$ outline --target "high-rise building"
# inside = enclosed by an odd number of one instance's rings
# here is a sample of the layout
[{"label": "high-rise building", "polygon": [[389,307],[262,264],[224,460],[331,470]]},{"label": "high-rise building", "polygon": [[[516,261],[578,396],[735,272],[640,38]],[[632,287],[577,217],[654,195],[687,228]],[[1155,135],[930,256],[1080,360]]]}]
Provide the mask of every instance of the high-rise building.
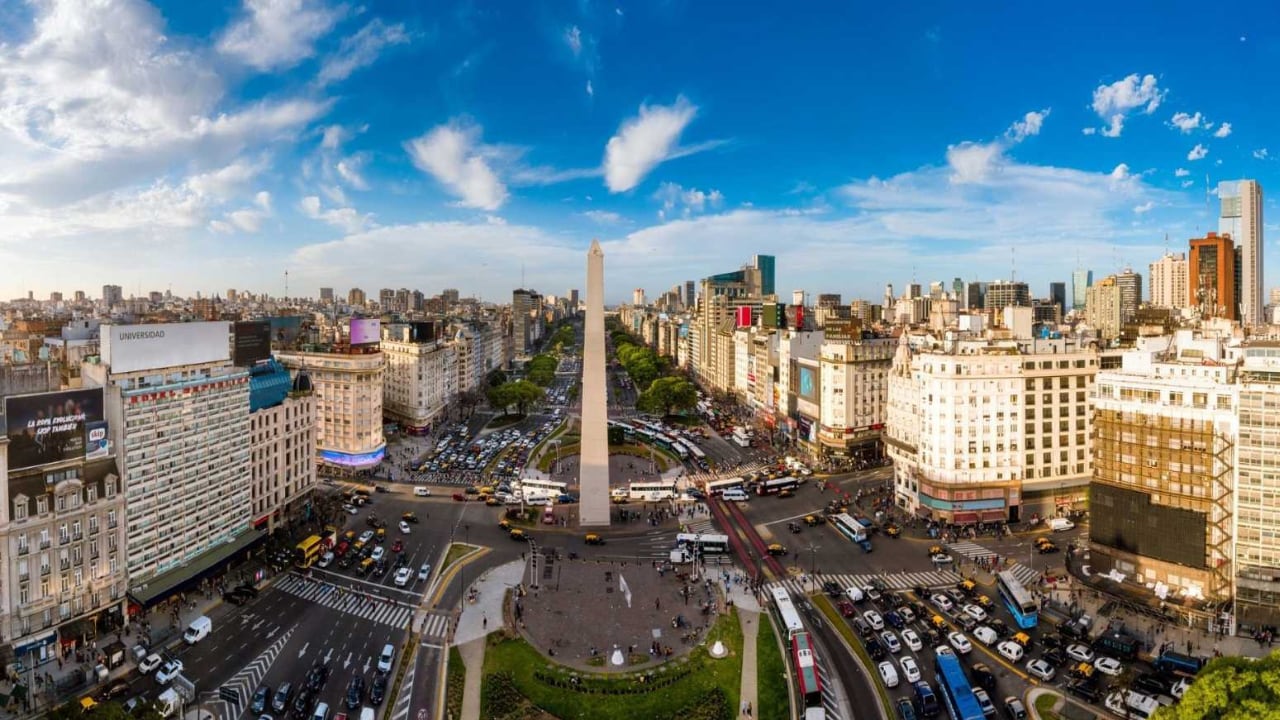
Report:
[{"label": "high-rise building", "polygon": [[123,301],[122,287],[118,285],[104,285],[102,290],[103,304],[109,308]]},{"label": "high-rise building", "polygon": [[988,283],[984,282],[970,282],[965,284],[965,291],[962,298],[961,307],[966,310],[975,311],[981,310],[985,304],[985,299]]},{"label": "high-rise building", "polygon": [[772,295],[776,293],[775,278],[775,256],[771,255],[755,255],[753,259],[753,265],[755,269],[759,271],[759,291],[762,296]]},{"label": "high-rise building", "polygon": [[428,432],[442,421],[449,406],[458,393],[458,373],[455,346],[442,335],[442,328],[429,321],[386,325],[382,331],[381,349],[386,359],[383,401],[384,414],[398,421],[407,432],[418,434]]},{"label": "high-rise building", "polygon": [[1188,262],[1185,253],[1173,253],[1167,250],[1162,258],[1150,264],[1151,302],[1153,306],[1169,308],[1180,310],[1189,306],[1188,297],[1190,286],[1188,275]]},{"label": "high-rise building", "polygon": [[645,307],[645,292],[643,288],[634,288],[633,293],[632,304],[637,307]]},{"label": "high-rise building", "polygon": [[1087,297],[1087,289],[1093,285],[1093,275],[1092,271],[1079,268],[1073,271],[1072,280],[1073,293],[1072,298],[1072,309],[1077,311],[1085,309]]},{"label": "high-rise building", "polygon": [[[819,358],[819,376],[816,390],[820,395],[820,421],[817,433],[818,443],[833,454],[857,460],[878,461],[883,455],[881,436],[884,428],[888,378],[897,344],[896,338],[863,338],[863,324],[859,320],[828,318],[825,323]],[[796,368],[802,375],[807,369]],[[801,388],[805,383],[799,382],[796,388]]]},{"label": "high-rise building", "polygon": [[300,371],[297,378],[291,378],[289,371],[276,360],[255,364],[250,370],[250,404],[249,437],[251,465],[251,517],[255,528],[265,528],[272,531],[300,509],[302,503],[315,488],[317,481],[316,442],[317,422],[316,401],[308,373]]},{"label": "high-rise building", "polygon": [[702,280],[694,318],[689,327],[688,362],[696,380],[705,387],[726,392],[735,386],[735,357],[734,332],[739,308],[749,308],[754,316],[761,306],[763,295],[763,265],[773,269],[772,256],[756,255],[754,264],[744,266],[736,271],[710,276]]},{"label": "high-rise building", "polygon": [[1218,188],[1221,210],[1219,222],[1219,234],[1229,235],[1238,250],[1240,261],[1236,272],[1240,275],[1239,287],[1236,297],[1239,304],[1239,314],[1237,318],[1245,325],[1252,326],[1262,324],[1265,320],[1263,315],[1264,251],[1263,190],[1256,180],[1221,181]]},{"label": "high-rise building", "polygon": [[1021,307],[1030,306],[1030,292],[1027,283],[1019,281],[993,281],[988,284],[985,296],[984,309],[988,311],[994,311],[998,313],[1006,307],[1012,306]]},{"label": "high-rise building", "polygon": [[1058,318],[1065,317],[1067,311],[1066,302],[1066,282],[1050,282],[1049,297],[1050,302],[1058,307]]},{"label": "high-rise building", "polygon": [[63,298],[63,294],[60,292],[54,291],[50,293],[50,302],[57,303],[62,302]]},{"label": "high-rise building", "polygon": [[73,298],[74,302],[79,303],[83,303],[86,299],[86,292],[82,290],[78,290],[73,292]]},{"label": "high-rise building", "polygon": [[931,281],[929,285],[929,297],[933,300],[941,300],[945,292],[943,281]]},{"label": "high-rise building", "polygon": [[367,301],[366,293],[362,290],[358,288],[352,288],[348,294],[348,305],[355,307],[363,307]]},{"label": "high-rise building", "polygon": [[804,290],[794,290],[792,293],[791,305],[802,307],[806,305],[806,294]]},{"label": "high-rise building", "polygon": [[520,357],[529,355],[542,335],[543,322],[542,307],[542,296],[534,290],[515,289],[512,298],[512,331],[515,356]]},{"label": "high-rise building", "polygon": [[951,286],[951,292],[958,301],[962,303],[964,302],[965,284],[961,278],[957,277],[953,279]]},{"label": "high-rise building", "polygon": [[1246,346],[1239,378],[1238,407],[1239,436],[1236,445],[1237,473],[1235,487],[1235,518],[1236,612],[1239,623],[1256,627],[1280,623],[1280,539],[1273,530],[1280,525],[1280,507],[1273,500],[1280,492],[1280,421],[1273,409],[1280,405],[1280,342],[1252,342]]},{"label": "high-rise building", "polygon": [[570,290],[567,292],[569,305],[571,311],[576,311],[580,303],[579,296],[579,290],[575,288]]},{"label": "high-rise building", "polygon": [[1208,318],[1216,317],[1239,321],[1239,313],[1236,258],[1238,254],[1230,237],[1210,232],[1203,238],[1190,239],[1190,258],[1188,264],[1189,294],[1190,304],[1199,310],[1202,317]]},{"label": "high-rise building", "polygon": [[1130,268],[1125,268],[1122,272],[1114,276],[1119,295],[1121,322],[1126,323],[1133,321],[1143,300],[1142,275],[1133,272]]},{"label": "high-rise building", "polygon": [[383,429],[384,356],[379,350],[358,352],[341,352],[312,349],[277,353],[277,359],[295,375],[303,371],[309,374],[316,401],[316,445],[314,449],[321,464],[343,470],[361,470],[376,466],[385,456],[386,445]]},{"label": "high-rise building", "polygon": [[334,289],[331,287],[321,287],[319,292],[320,296],[320,301],[323,303],[332,303],[334,299]]},{"label": "high-rise building", "polygon": [[385,312],[394,308],[395,304],[396,290],[389,288],[384,288],[379,290],[379,309]]},{"label": "high-rise building", "polygon": [[1120,291],[1116,281],[1116,276],[1111,275],[1086,288],[1085,322],[1096,330],[1100,337],[1106,339],[1117,338],[1123,325]]}]

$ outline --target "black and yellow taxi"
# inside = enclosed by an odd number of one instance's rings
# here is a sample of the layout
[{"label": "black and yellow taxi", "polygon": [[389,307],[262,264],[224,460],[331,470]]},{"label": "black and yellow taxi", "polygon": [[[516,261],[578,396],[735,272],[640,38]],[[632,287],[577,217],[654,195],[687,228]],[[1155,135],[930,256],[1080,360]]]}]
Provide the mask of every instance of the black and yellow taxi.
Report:
[{"label": "black and yellow taxi", "polygon": [[811,527],[817,526],[823,522],[822,518],[817,515],[811,514],[805,516],[803,520],[805,524]]},{"label": "black and yellow taxi", "polygon": [[486,495],[485,498],[485,504],[490,507],[497,506],[502,504],[500,500],[496,496],[492,495]]},{"label": "black and yellow taxi", "polygon": [[409,523],[418,523],[419,519],[414,512],[404,512],[401,517],[401,521]]},{"label": "black and yellow taxi", "polygon": [[955,585],[957,590],[966,595],[971,595],[976,592],[977,586],[973,580],[969,579],[965,579]]},{"label": "black and yellow taxi", "polygon": [[891,538],[898,538],[901,534],[901,528],[895,523],[889,522],[891,523],[886,524],[883,531],[885,535]]},{"label": "black and yellow taxi", "polygon": [[927,554],[931,556],[945,553],[945,549],[940,545],[932,545],[928,548],[928,552]]},{"label": "black and yellow taxi", "polygon": [[502,530],[510,532],[511,528],[511,522],[507,519],[504,518],[499,521],[498,525]]},{"label": "black and yellow taxi", "polygon": [[994,607],[994,603],[989,596],[982,594],[978,594],[973,600],[982,608],[989,610]]},{"label": "black and yellow taxi", "polygon": [[605,538],[597,533],[587,533],[584,538],[584,542],[588,545],[605,545]]},{"label": "black and yellow taxi", "polygon": [[778,498],[788,498],[796,496],[794,490],[790,489],[784,489],[779,491],[777,495]]},{"label": "black and yellow taxi", "polygon": [[512,540],[521,541],[527,541],[528,537],[525,531],[519,528],[514,528],[509,531],[509,536]]},{"label": "black and yellow taxi", "polygon": [[779,543],[775,543],[768,545],[767,550],[770,555],[775,556],[782,556],[787,554],[787,550],[785,546]]}]

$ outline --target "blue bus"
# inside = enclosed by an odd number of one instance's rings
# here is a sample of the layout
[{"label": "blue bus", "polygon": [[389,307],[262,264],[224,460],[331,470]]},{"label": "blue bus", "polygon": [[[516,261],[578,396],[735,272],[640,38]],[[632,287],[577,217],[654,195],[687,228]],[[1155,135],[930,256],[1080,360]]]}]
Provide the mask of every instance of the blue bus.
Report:
[{"label": "blue bus", "polygon": [[984,714],[974,695],[972,688],[956,655],[951,652],[936,653],[935,660],[936,677],[943,700],[951,720],[984,720]]},{"label": "blue bus", "polygon": [[1011,570],[997,573],[997,582],[999,594],[1020,628],[1025,629],[1035,628],[1038,623],[1038,605]]}]

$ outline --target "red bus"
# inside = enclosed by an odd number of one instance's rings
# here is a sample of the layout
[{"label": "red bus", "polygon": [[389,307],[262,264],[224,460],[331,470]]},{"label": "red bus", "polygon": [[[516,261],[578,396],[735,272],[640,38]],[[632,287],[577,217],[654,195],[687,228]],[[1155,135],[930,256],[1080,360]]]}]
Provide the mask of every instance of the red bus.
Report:
[{"label": "red bus", "polygon": [[791,636],[791,657],[795,670],[799,693],[806,707],[822,707],[822,692],[820,676],[811,640],[807,632],[797,632]]}]

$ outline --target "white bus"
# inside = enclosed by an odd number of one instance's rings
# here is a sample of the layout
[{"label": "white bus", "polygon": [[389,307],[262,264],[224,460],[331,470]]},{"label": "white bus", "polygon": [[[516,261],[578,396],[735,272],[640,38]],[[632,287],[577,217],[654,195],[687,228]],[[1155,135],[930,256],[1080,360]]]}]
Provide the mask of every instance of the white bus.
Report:
[{"label": "white bus", "polygon": [[720,480],[708,481],[704,489],[709,496],[715,496],[722,495],[724,491],[733,488],[740,489],[744,489],[745,485],[745,480],[741,477],[735,477]]},{"label": "white bus", "polygon": [[831,516],[831,523],[838,531],[849,539],[855,542],[861,542],[867,539],[867,535],[866,528],[851,516],[844,513]]},{"label": "white bus", "polygon": [[527,496],[530,492],[541,491],[553,497],[558,497],[563,494],[567,493],[568,484],[563,482],[530,478],[520,480],[519,486]]},{"label": "white bus", "polygon": [[731,438],[734,443],[743,448],[751,447],[751,433],[749,429],[740,426],[735,428]]},{"label": "white bus", "polygon": [[687,440],[683,443],[687,448],[695,460],[700,461],[704,461],[706,456],[704,452],[692,441]]},{"label": "white bus", "polygon": [[629,499],[652,502],[676,498],[676,479],[667,480],[659,479],[657,480],[634,481],[629,484]]},{"label": "white bus", "polygon": [[683,563],[692,562],[697,556],[718,555],[723,555],[730,552],[730,544],[728,535],[700,533],[682,533],[677,535],[675,548],[670,552],[670,560],[674,563]]},{"label": "white bus", "polygon": [[764,481],[757,484],[755,490],[756,494],[760,496],[779,493],[783,490],[797,490],[799,482],[796,478],[788,476]]}]

